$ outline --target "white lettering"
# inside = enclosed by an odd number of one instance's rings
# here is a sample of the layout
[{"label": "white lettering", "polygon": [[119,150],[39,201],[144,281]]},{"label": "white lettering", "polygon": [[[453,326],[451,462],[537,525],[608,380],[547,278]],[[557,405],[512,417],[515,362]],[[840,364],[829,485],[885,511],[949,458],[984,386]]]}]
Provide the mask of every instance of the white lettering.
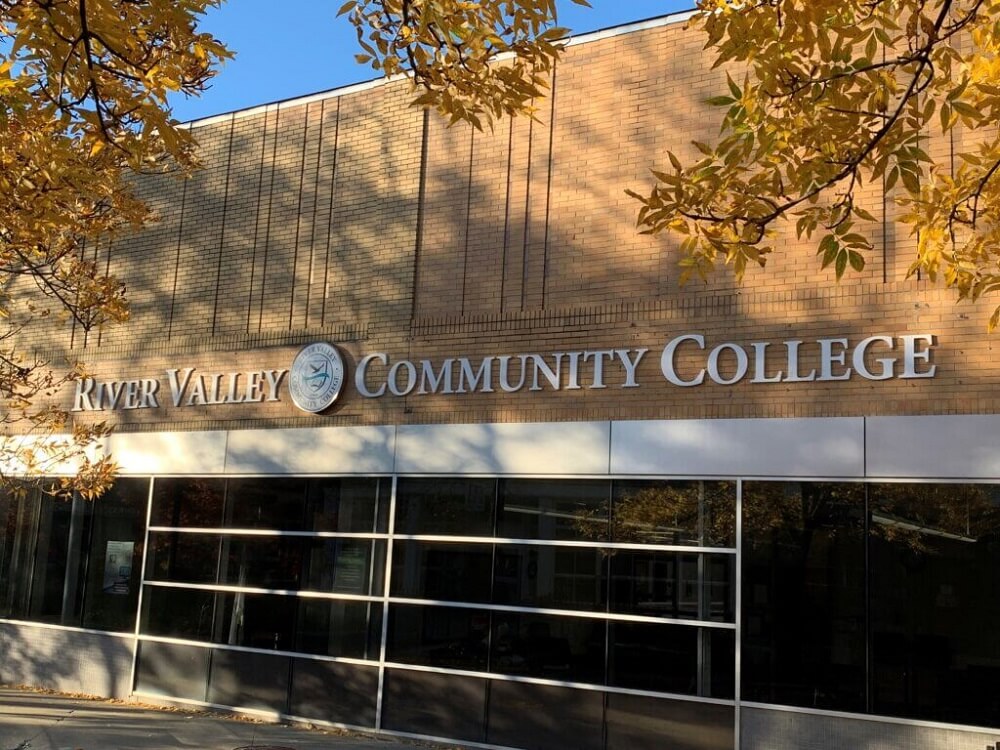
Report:
[{"label": "white lettering", "polygon": [[185,393],[195,368],[185,368],[183,376],[178,378],[179,370],[175,369],[167,370],[167,373],[171,389],[172,400],[174,407],[180,407]]},{"label": "white lettering", "polygon": [[787,351],[788,372],[783,382],[809,382],[815,380],[815,370],[810,371],[809,375],[799,375],[798,353],[799,347],[803,342],[800,340],[791,340],[783,342],[786,347]]},{"label": "white lettering", "polygon": [[[845,365],[846,351],[849,342],[845,337],[835,339],[819,339],[820,351],[820,374],[817,381],[837,381],[848,380],[851,375],[851,368],[847,368],[839,374],[833,375],[832,368],[833,364]],[[838,353],[832,352],[834,344],[842,348]]]},{"label": "white lettering", "polygon": [[282,370],[264,370],[263,374],[267,382],[269,392],[266,398],[267,402],[275,402],[279,401],[279,388],[282,381],[289,371],[282,368]]},{"label": "white lettering", "polygon": [[[715,347],[710,353],[707,365],[709,376],[714,382],[723,385],[732,385],[741,380],[746,374],[748,367],[748,358],[744,349],[736,344],[724,343]],[[723,352],[728,350],[732,351],[736,358],[736,369],[733,375],[727,379],[721,376],[718,365]]]},{"label": "white lettering", "polygon": [[[391,393],[397,396],[403,396],[407,395],[415,388],[417,381],[417,372],[414,364],[406,360],[403,360],[394,364],[389,371],[388,378],[388,386]],[[398,374],[401,369],[405,369],[407,373],[407,377],[406,386],[401,389],[398,384]]]},{"label": "white lettering", "polygon": [[626,371],[626,379],[623,388],[630,388],[639,387],[635,377],[637,367],[645,355],[649,350],[645,348],[636,350],[636,355],[634,360],[629,358],[630,350],[615,350],[616,354],[619,358]]},{"label": "white lettering", "polygon": [[665,378],[674,385],[686,387],[699,385],[704,381],[705,373],[704,368],[691,380],[683,380],[677,375],[675,367],[675,353],[681,343],[688,340],[695,342],[701,350],[705,348],[705,341],[703,336],[699,334],[687,334],[675,338],[667,344],[661,357],[661,370]]},{"label": "white lettering", "polygon": [[884,343],[891,351],[893,347],[893,339],[888,336],[872,336],[861,341],[854,350],[852,358],[852,363],[856,372],[864,378],[870,380],[885,380],[893,377],[896,359],[892,357],[878,358],[873,360],[881,365],[881,369],[878,374],[874,374],[869,370],[865,361],[866,353],[870,345],[876,342]]},{"label": "white lettering", "polygon": [[554,369],[550,368],[541,355],[531,355],[533,364],[533,374],[532,385],[529,390],[534,391],[543,390],[539,384],[539,372],[548,381],[551,387],[555,390],[560,390],[561,370],[561,366],[563,355],[562,353],[555,354],[556,361]]},{"label": "white lettering", "polygon": [[606,386],[603,381],[604,374],[603,369],[605,359],[611,360],[615,355],[614,350],[585,351],[582,358],[586,361],[593,358],[594,362],[593,375],[593,380],[589,388],[594,389],[604,389]]},{"label": "white lettering", "polygon": [[511,356],[501,356],[497,358],[500,366],[499,372],[501,389],[506,392],[512,393],[521,390],[524,386],[526,378],[526,355],[518,355],[521,367],[520,378],[516,385],[511,385],[509,378],[509,363],[512,358]]},{"label": "white lettering", "polygon": [[[479,370],[474,373],[470,362],[467,358],[459,359],[460,367],[458,387],[456,393],[475,392],[477,389],[484,393],[494,392],[492,385],[492,367],[493,357],[486,357],[481,361]],[[482,386],[480,389],[480,381],[482,381]]]},{"label": "white lettering", "polygon": [[766,372],[766,350],[770,343],[758,342],[750,344],[754,350],[754,375],[750,382],[753,383],[773,383],[780,382],[783,376],[783,371],[779,370],[773,377],[767,377]]},{"label": "white lettering", "polygon": [[370,398],[377,398],[383,396],[386,390],[386,384],[382,384],[377,390],[371,391],[367,386],[366,377],[369,364],[373,361],[377,361],[384,365],[388,365],[388,356],[383,353],[375,353],[366,356],[358,364],[355,374],[355,386],[357,390],[363,397]]},{"label": "white lettering", "polygon": [[96,410],[98,407],[94,405],[91,396],[95,386],[95,380],[91,378],[83,378],[76,381],[76,386],[72,411],[87,411]]},{"label": "white lettering", "polygon": [[[925,334],[918,335],[906,335],[899,337],[903,340],[904,357],[903,362],[904,366],[901,378],[933,378],[936,371],[936,365],[931,365],[925,370],[919,372],[916,368],[917,361],[930,363],[931,348],[936,344],[934,336]],[[928,346],[923,349],[917,349],[917,342],[925,342]]]},{"label": "white lettering", "polygon": [[440,394],[450,394],[454,392],[452,388],[452,365],[455,359],[447,359],[442,364],[438,373],[434,373],[433,364],[430,360],[421,360],[421,367],[420,385],[417,394],[438,393],[440,388]]}]

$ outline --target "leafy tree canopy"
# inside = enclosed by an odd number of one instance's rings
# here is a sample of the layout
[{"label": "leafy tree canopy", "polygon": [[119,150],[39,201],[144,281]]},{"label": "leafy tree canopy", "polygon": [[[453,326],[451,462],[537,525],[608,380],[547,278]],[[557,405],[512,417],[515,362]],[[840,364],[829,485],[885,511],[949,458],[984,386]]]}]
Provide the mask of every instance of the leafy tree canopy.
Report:
[{"label": "leafy tree canopy", "polygon": [[[823,267],[833,264],[838,280],[849,267],[860,272],[873,243],[860,227],[876,219],[859,204],[858,193],[865,184],[883,184],[900,208],[898,219],[909,227],[917,249],[908,274],[921,271],[955,289],[960,299],[974,300],[1000,289],[1000,142],[997,125],[1000,114],[1000,2],[986,0],[768,0],[749,2],[702,0],[693,23],[705,31],[717,65],[742,73],[728,77],[728,92],[709,101],[725,109],[721,137],[716,144],[696,143],[704,158],[687,166],[671,152],[669,171],[655,171],[656,185],[646,194],[631,193],[641,202],[639,221],[644,231],[680,233],[683,274],[704,276],[720,262],[732,265],[739,278],[750,264],[763,265],[776,248],[773,240],[780,220],[794,220],[798,236],[817,239]],[[938,161],[929,154],[928,141],[939,136],[954,142],[955,158]],[[999,306],[988,321],[991,331],[1000,321]]]},{"label": "leafy tree canopy", "polygon": [[211,65],[229,54],[217,40],[196,31],[196,20],[219,0],[0,0],[0,425],[4,431],[31,429],[31,437],[0,441],[0,472],[42,472],[56,463],[79,459],[80,474],[63,487],[91,493],[108,482],[112,465],[107,461],[87,462],[82,449],[104,429],[76,427],[69,437],[53,438],[67,428],[66,413],[40,404],[41,398],[81,372],[74,363],[47,363],[25,349],[23,331],[50,315],[73,319],[83,330],[128,317],[123,284],[86,259],[82,250],[88,238],[105,237],[149,219],[147,208],[131,194],[128,174],[151,170],[187,168],[194,164],[191,136],[170,119],[168,92],[198,93],[212,74]]}]

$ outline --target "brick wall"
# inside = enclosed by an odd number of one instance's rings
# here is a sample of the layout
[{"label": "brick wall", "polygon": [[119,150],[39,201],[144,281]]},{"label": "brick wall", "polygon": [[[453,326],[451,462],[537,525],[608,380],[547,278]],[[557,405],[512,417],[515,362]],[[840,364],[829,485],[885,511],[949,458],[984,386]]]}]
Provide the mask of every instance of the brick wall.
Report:
[{"label": "brick wall", "polygon": [[[609,370],[606,389],[363,399],[349,386],[334,409],[318,417],[298,412],[289,401],[258,407],[200,407],[115,413],[121,429],[193,429],[381,423],[862,415],[996,412],[999,378],[992,359],[996,338],[984,333],[989,305],[956,304],[952,295],[922,280],[902,279],[913,248],[897,226],[872,226],[876,248],[865,270],[835,285],[832,270],[821,271],[814,246],[782,233],[766,272],[751,270],[740,287],[725,268],[708,282],[678,287],[674,237],[645,237],[635,231],[636,204],[622,192],[649,186],[648,168],[664,162],[666,148],[693,159],[692,139],[710,140],[718,132],[718,114],[703,101],[725,88],[725,72],[712,69],[700,35],[675,23],[569,47],[552,78],[552,97],[539,104],[538,120],[501,121],[493,131],[477,132],[410,108],[408,84],[396,82],[307,102],[275,105],[194,126],[206,168],[186,181],[167,176],[140,178],[139,187],[161,220],[137,236],[93,244],[86,251],[116,271],[129,286],[133,313],[128,325],[87,334],[67,327],[47,331],[41,349],[85,360],[97,378],[135,377],[185,365],[211,370],[288,366],[299,344],[321,339],[338,343],[351,364],[370,352],[386,352],[392,360],[642,347],[651,349],[638,369],[642,388],[621,389],[622,372]],[[659,354],[668,339],[685,332],[701,332],[710,344],[845,336],[853,342],[870,335],[935,334],[935,379],[758,384],[671,386],[659,372]],[[864,194],[865,206],[882,217],[884,197],[877,184]],[[803,354],[802,370],[818,366],[811,349]],[[935,154],[952,144],[933,143]]]}]

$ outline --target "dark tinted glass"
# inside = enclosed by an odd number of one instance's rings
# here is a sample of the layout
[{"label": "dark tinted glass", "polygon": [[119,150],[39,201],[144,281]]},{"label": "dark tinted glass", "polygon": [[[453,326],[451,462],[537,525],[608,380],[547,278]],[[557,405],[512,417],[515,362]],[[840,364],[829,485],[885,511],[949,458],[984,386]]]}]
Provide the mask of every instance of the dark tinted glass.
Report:
[{"label": "dark tinted glass", "polygon": [[581,610],[604,610],[607,596],[607,557],[599,549],[570,547],[553,547],[534,545],[497,545],[494,581],[494,602],[500,604],[534,607]]},{"label": "dark tinted glass", "polygon": [[363,659],[377,659],[379,655],[378,643],[381,637],[382,603],[303,598],[298,601],[298,625],[294,650],[307,653]]},{"label": "dark tinted glass", "polygon": [[208,584],[216,582],[221,540],[222,536],[215,534],[196,534],[180,532],[151,532],[149,536],[149,548],[147,559],[146,576],[148,580]]},{"label": "dark tinted glass", "polygon": [[724,705],[609,693],[607,697],[606,719],[607,733],[607,750],[731,750],[734,746],[734,707]]},{"label": "dark tinted glass", "polygon": [[476,742],[483,742],[487,680],[462,676],[407,671],[398,669],[386,669],[385,674],[382,725],[385,729]]},{"label": "dark tinted glass", "polygon": [[380,505],[388,505],[390,482],[384,481],[385,487],[380,489],[381,480],[373,478],[350,478],[346,479],[316,479],[309,482],[307,493],[307,505],[308,517],[305,526],[307,530],[326,532],[357,533],[384,532],[386,528],[375,528]]},{"label": "dark tinted glass", "polygon": [[503,674],[524,675],[569,681],[604,684],[605,622],[599,619],[498,611],[493,613],[490,655],[490,671]]},{"label": "dark tinted glass", "polygon": [[908,484],[870,486],[871,525],[870,530],[872,666],[872,708],[875,713],[957,723],[993,726],[1000,709],[1000,641],[996,636],[996,625],[1000,620],[1000,492],[996,486]]},{"label": "dark tinted glass", "polygon": [[736,485],[732,482],[698,481],[614,481],[613,493],[612,541],[626,543],[722,547],[735,548]]},{"label": "dark tinted glass", "polygon": [[25,541],[34,544],[27,601],[27,618],[33,620],[79,626],[81,619],[86,567],[86,544],[89,537],[93,507],[91,502],[80,498],[70,499],[42,495],[36,500],[28,502],[37,509],[37,514],[27,527],[29,535],[34,529],[34,541],[28,536]]},{"label": "dark tinted glass", "polygon": [[596,691],[587,691],[553,686],[494,681],[490,687],[487,733],[487,740],[490,744],[522,748],[529,750],[601,750],[603,745],[603,693]]},{"label": "dark tinted glass", "polygon": [[206,696],[211,649],[197,646],[144,641],[139,643],[138,660],[136,670],[136,692],[200,701],[204,701]]},{"label": "dark tinted glass", "polygon": [[385,542],[360,539],[338,539],[325,538],[319,539],[303,540],[304,554],[304,570],[301,588],[305,590],[349,594],[382,596],[383,592],[382,576],[384,568]]},{"label": "dark tinted glass", "polygon": [[226,526],[233,528],[262,529],[293,531],[307,531],[313,520],[307,501],[308,480],[289,478],[271,478],[267,479],[242,479],[229,481]]},{"label": "dark tinted glass", "polygon": [[702,554],[614,550],[610,557],[611,571],[611,611],[620,613],[671,618],[734,622],[734,604],[733,573],[735,558],[728,554]]},{"label": "dark tinted glass", "polygon": [[429,606],[391,605],[389,611],[387,654],[387,661],[479,671],[485,671],[490,637],[490,612],[481,610]]},{"label": "dark tinted glass", "polygon": [[149,489],[149,479],[118,479],[111,489],[93,503],[83,615],[83,627],[113,631],[134,631],[141,575],[142,547]]},{"label": "dark tinted glass", "polygon": [[213,592],[185,589],[177,589],[155,586],[144,587],[140,628],[142,633],[146,634],[209,642],[212,638],[217,594]]},{"label": "dark tinted glass", "polygon": [[290,700],[290,712],[293,716],[374,729],[375,724],[378,683],[378,669],[351,664],[305,659],[292,659],[292,680]]},{"label": "dark tinted glass", "polygon": [[857,484],[746,482],[743,491],[743,592],[742,696],[749,700],[822,708],[857,711],[865,709],[865,558],[864,539],[865,487]]},{"label": "dark tinted glass", "polygon": [[30,571],[33,558],[32,549],[41,508],[37,490],[26,490],[23,496],[19,493],[5,493],[0,496],[0,561],[0,616],[19,618],[26,618],[30,591]]},{"label": "dark tinted glass", "polygon": [[478,544],[459,544],[407,541],[394,544],[391,586],[392,595],[399,597],[476,603],[490,601],[490,580],[493,550],[492,545]]},{"label": "dark tinted glass", "polygon": [[612,622],[609,626],[609,684],[613,686],[698,695],[698,627],[636,623]]},{"label": "dark tinted glass", "polygon": [[208,702],[218,705],[260,709],[283,713],[287,713],[287,705],[290,661],[289,657],[257,653],[214,649],[211,663],[208,694]]},{"label": "dark tinted glass", "polygon": [[498,536],[503,538],[598,541],[608,541],[608,529],[609,483],[605,481],[567,480],[504,480],[500,482]]},{"label": "dark tinted glass", "polygon": [[223,525],[225,497],[225,479],[192,479],[188,478],[168,479],[155,478],[154,482],[153,497],[150,522],[154,526],[161,526],[191,528],[215,528]]},{"label": "dark tinted glass", "polygon": [[496,480],[486,479],[449,479],[445,478],[423,479],[403,478],[398,481],[397,487],[395,533],[404,535],[439,534],[466,536],[492,536],[496,486]]},{"label": "dark tinted glass", "polygon": [[305,540],[299,537],[276,536],[272,537],[227,536],[221,537],[220,550],[219,584],[286,590],[298,590],[304,555]]}]

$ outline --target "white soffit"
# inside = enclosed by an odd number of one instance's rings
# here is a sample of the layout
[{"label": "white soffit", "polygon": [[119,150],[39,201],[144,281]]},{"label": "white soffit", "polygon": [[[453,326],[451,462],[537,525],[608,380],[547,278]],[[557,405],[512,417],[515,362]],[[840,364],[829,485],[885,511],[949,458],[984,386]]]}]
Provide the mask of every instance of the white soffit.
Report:
[{"label": "white soffit", "polygon": [[708,476],[862,477],[864,473],[864,420],[860,418],[845,418],[664,420],[660,421],[617,421],[612,424],[611,474]]},{"label": "white soffit", "polygon": [[107,440],[108,451],[119,468],[119,473],[125,475],[164,474],[168,475],[191,474],[222,474],[225,468],[226,431],[204,431],[199,432],[147,433],[114,433]]},{"label": "white soffit", "polygon": [[449,425],[413,425],[399,426],[397,434],[397,453],[395,470],[400,473],[567,475],[607,475],[609,466],[608,453],[610,422],[557,423],[516,423]]},{"label": "white soffit", "polygon": [[879,478],[956,478],[983,479],[1000,478],[1000,415],[939,415],[931,416],[872,417],[867,419],[867,458],[868,476]]},{"label": "white soffit", "polygon": [[227,473],[280,474],[391,473],[393,464],[394,430],[390,426],[346,426],[342,427],[262,430],[239,430],[230,432],[224,468]]}]

